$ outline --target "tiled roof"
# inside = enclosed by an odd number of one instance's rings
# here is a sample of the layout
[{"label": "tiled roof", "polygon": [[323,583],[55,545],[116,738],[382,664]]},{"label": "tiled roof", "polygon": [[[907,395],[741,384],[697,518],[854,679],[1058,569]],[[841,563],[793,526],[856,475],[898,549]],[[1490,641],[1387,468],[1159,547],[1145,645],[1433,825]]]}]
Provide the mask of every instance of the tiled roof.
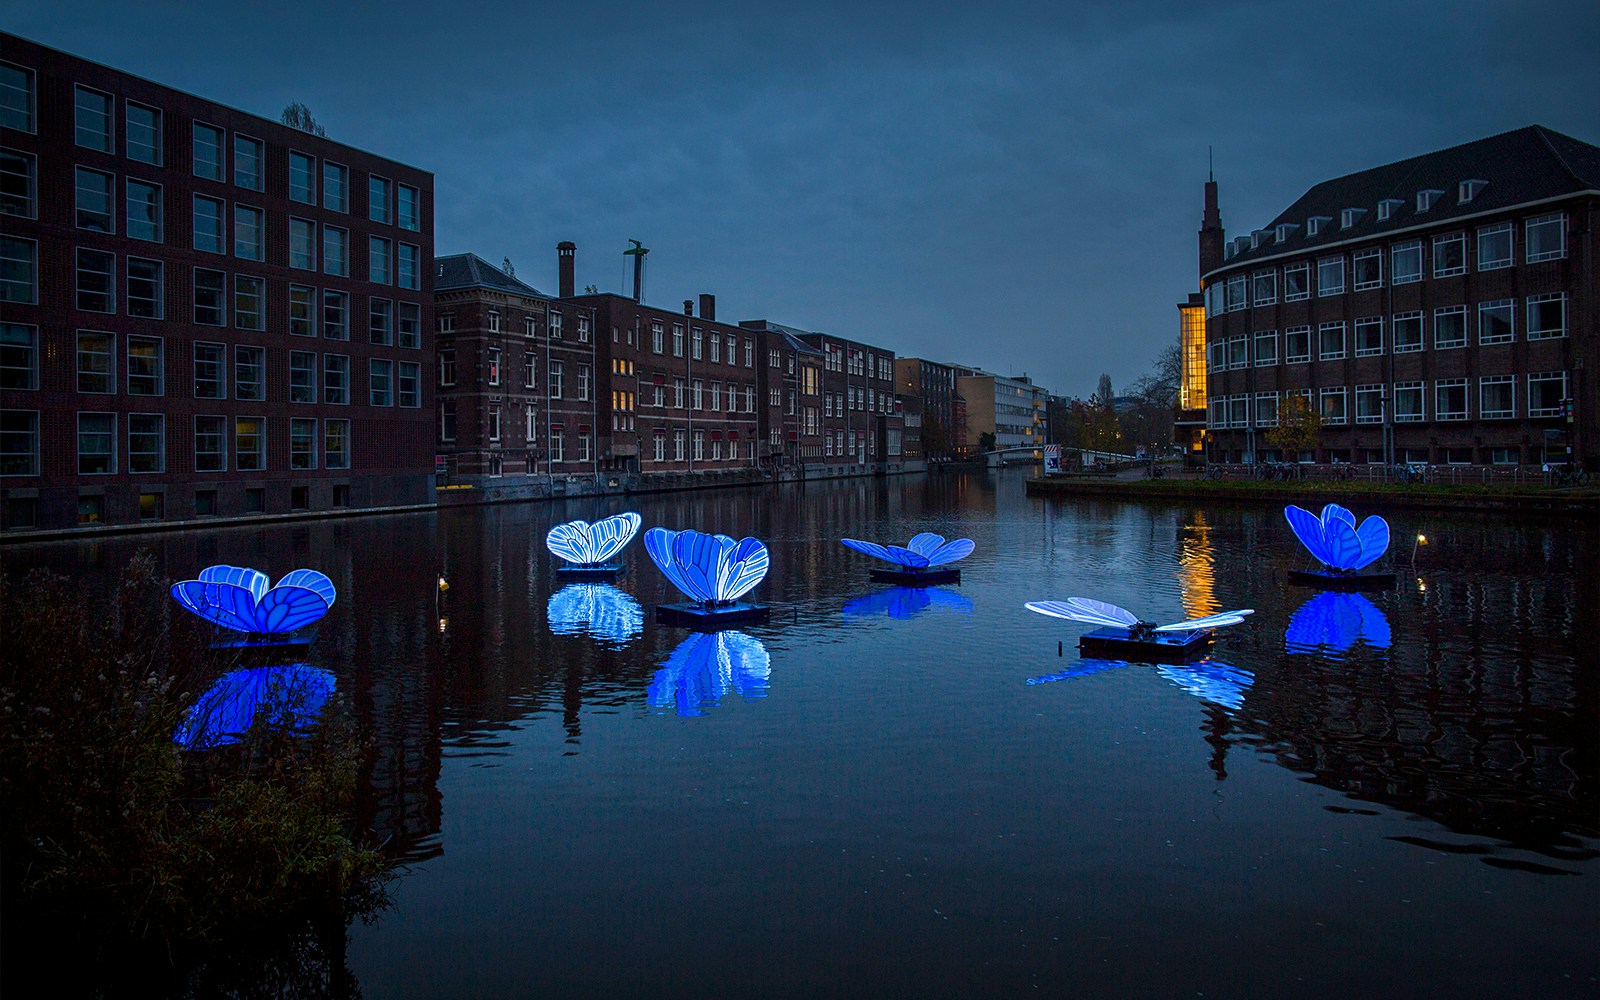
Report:
[{"label": "tiled roof", "polygon": [[440,291],[464,288],[483,287],[531,297],[545,298],[549,297],[472,253],[435,257],[434,291]]},{"label": "tiled roof", "polygon": [[[1249,261],[1451,220],[1587,191],[1600,190],[1600,148],[1538,125],[1534,125],[1326,181],[1315,185],[1267,225],[1259,247],[1245,248],[1225,260],[1223,270]],[[1468,203],[1458,204],[1458,184],[1471,179],[1488,182]],[[1431,189],[1441,192],[1428,210],[1419,213],[1417,193]],[[1340,228],[1344,209],[1366,210],[1349,228]],[[1315,236],[1306,236],[1307,220],[1318,216],[1329,219]],[[1275,229],[1284,223],[1295,227],[1284,243],[1277,242]],[[1390,218],[1379,220],[1379,203],[1393,198]]]}]

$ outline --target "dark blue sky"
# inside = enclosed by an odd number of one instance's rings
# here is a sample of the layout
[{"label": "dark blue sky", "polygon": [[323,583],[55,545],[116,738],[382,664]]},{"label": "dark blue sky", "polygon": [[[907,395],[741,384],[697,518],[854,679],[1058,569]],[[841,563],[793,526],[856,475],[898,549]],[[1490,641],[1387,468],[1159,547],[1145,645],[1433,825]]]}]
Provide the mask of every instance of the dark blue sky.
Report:
[{"label": "dark blue sky", "polygon": [[779,13],[733,13],[714,5],[422,3],[99,3],[10,0],[4,26],[40,42],[270,117],[304,100],[333,137],[435,172],[437,252],[513,258],[520,278],[553,293],[557,241],[578,243],[578,284],[626,291],[623,251],[631,237],[651,247],[645,299],[669,309],[703,291],[717,294],[719,319],[765,318],[878,343],[898,352],[1029,374],[1053,391],[1087,396],[1104,370],[1120,390],[1177,334],[1176,303],[1196,287],[1196,239],[1208,146],[1213,146],[1224,222],[1233,234],[1261,226],[1316,181],[1532,123],[1600,142],[1600,5],[1592,1],[1499,3],[1085,4],[1024,2],[791,4]]}]

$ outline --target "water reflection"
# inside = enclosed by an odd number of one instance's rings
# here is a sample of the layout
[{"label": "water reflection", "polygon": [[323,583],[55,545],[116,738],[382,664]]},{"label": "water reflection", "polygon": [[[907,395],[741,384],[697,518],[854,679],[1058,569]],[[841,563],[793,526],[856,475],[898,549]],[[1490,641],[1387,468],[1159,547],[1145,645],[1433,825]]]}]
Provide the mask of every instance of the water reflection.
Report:
[{"label": "water reflection", "polygon": [[897,620],[909,620],[934,607],[969,616],[973,610],[973,603],[962,594],[945,588],[896,586],[881,589],[854,599],[845,604],[842,610],[843,616],[864,618],[884,615]]},{"label": "water reflection", "polygon": [[1323,591],[1305,601],[1291,616],[1285,634],[1285,647],[1288,652],[1315,652],[1326,650],[1342,653],[1347,652],[1358,642],[1375,649],[1388,649],[1391,644],[1391,632],[1388,620],[1381,609],[1365,596],[1357,593]]},{"label": "water reflection", "polygon": [[747,699],[763,698],[766,694],[770,672],[770,658],[761,640],[737,631],[693,634],[675,648],[661,669],[656,672],[647,690],[647,699],[652,708],[673,709],[679,716],[700,716],[703,708],[715,706],[730,690]]},{"label": "water reflection", "polygon": [[587,635],[612,648],[620,649],[641,633],[643,624],[643,611],[632,596],[609,584],[571,584],[550,596],[547,607],[547,618],[550,631],[557,635]]},{"label": "water reflection", "polygon": [[302,663],[235,670],[224,675],[197,699],[174,735],[174,741],[189,749],[208,749],[235,743],[248,730],[259,713],[266,712],[273,726],[306,727],[319,716],[335,687],[335,677],[331,672]]},{"label": "water reflection", "polygon": [[1243,708],[1246,690],[1254,683],[1254,675],[1249,671],[1211,660],[1203,660],[1185,664],[1162,664],[1156,666],[1157,673],[1186,692],[1206,702],[1234,711]]}]

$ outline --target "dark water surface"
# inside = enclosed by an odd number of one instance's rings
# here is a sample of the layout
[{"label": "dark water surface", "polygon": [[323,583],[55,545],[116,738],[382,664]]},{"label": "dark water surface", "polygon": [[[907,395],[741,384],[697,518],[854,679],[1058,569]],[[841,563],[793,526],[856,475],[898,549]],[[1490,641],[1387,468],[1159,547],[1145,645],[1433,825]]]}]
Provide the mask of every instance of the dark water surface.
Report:
[{"label": "dark water surface", "polygon": [[[1600,979],[1600,528],[1570,520],[1534,523],[1423,512],[1392,516],[1399,588],[1364,599],[1323,599],[1283,581],[1304,559],[1277,510],[1029,500],[1021,473],[828,484],[458,511],[7,548],[7,571],[41,561],[96,579],[148,546],[176,579],[214,562],[327,571],[340,590],[311,658],[333,672],[378,743],[371,823],[409,863],[391,910],[349,934],[347,964],[367,997],[953,997],[1054,995],[1286,997],[1594,997]],[[647,526],[696,527],[767,540],[773,570],[754,595],[777,605],[772,621],[712,642],[649,621],[650,604],[677,598],[635,542],[622,596],[560,590],[542,535],[557,520],[639,509]],[[1083,627],[1026,613],[1024,600],[1093,596],[1166,621],[1239,606],[1257,613],[1222,636],[1210,662],[1191,669],[1080,661],[1073,646]],[[960,585],[920,597],[867,582],[867,559],[837,545],[840,535],[901,542],[920,529],[976,540]],[[1411,538],[1428,535],[1411,568]]]}]

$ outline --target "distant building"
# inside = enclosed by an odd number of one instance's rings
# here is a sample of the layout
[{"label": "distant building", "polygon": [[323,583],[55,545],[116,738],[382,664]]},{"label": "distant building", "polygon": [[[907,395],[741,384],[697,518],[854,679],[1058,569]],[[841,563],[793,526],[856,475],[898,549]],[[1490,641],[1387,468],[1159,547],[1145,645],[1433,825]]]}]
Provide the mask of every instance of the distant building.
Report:
[{"label": "distant building", "polygon": [[822,413],[824,352],[802,339],[805,331],[767,321],[745,321],[740,328],[756,330],[766,334],[763,342],[768,361],[763,370],[762,390],[768,404],[765,425],[774,463],[781,466],[798,466],[820,461],[822,455],[823,427]]},{"label": "distant building", "polygon": [[[1567,461],[1568,454],[1600,462],[1596,377],[1600,364],[1600,282],[1595,275],[1595,222],[1600,203],[1600,148],[1539,126],[1532,126],[1319,183],[1263,227],[1224,243],[1213,184],[1208,184],[1201,254],[1207,353],[1204,400],[1211,458],[1230,461],[1306,458],[1329,461],[1511,465]],[[1307,456],[1278,455],[1264,440],[1287,394],[1301,394],[1322,414],[1321,444]],[[1192,380],[1193,307],[1184,306],[1185,408],[1194,410],[1202,398]]]},{"label": "distant building", "polygon": [[984,433],[994,434],[996,450],[1037,449],[1048,441],[1047,391],[1036,385],[1025,375],[1011,379],[974,369],[957,368],[956,388],[966,405],[966,428],[970,446],[976,447]]},{"label": "distant building", "polygon": [[53,530],[79,525],[151,523],[433,503],[434,447],[432,308],[433,178],[428,172],[5,34],[0,38],[0,527]]},{"label": "distant building", "polygon": [[[956,393],[956,369],[952,366],[919,358],[900,357],[894,363],[896,391],[907,400],[907,457],[946,458],[958,448],[954,432],[956,424],[953,406]],[[912,433],[911,415],[918,416],[915,437]]]}]

